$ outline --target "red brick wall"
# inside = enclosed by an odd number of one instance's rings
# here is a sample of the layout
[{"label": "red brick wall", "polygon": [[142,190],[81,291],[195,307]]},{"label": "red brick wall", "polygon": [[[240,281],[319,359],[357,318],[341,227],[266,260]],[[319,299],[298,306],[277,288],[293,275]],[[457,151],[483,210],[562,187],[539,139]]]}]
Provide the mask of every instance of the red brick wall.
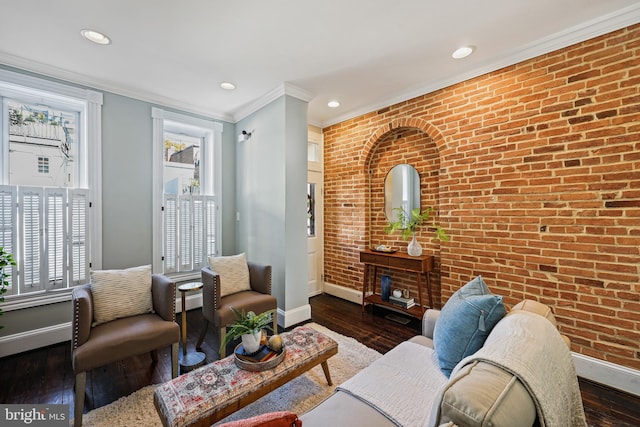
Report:
[{"label": "red brick wall", "polygon": [[384,222],[382,180],[392,164],[413,163],[422,178],[422,207],[433,206],[439,209],[439,220],[452,236],[451,242],[435,244],[425,229],[418,234],[422,245],[436,255],[438,271],[432,276],[437,308],[462,285],[480,273],[494,292],[504,296],[508,307],[527,297],[552,306],[562,332],[571,338],[573,351],[640,370],[640,126],[640,26],[634,26],[325,128],[325,281],[360,290],[363,268],[359,261],[359,250],[384,242],[406,250],[406,242],[383,233]]}]

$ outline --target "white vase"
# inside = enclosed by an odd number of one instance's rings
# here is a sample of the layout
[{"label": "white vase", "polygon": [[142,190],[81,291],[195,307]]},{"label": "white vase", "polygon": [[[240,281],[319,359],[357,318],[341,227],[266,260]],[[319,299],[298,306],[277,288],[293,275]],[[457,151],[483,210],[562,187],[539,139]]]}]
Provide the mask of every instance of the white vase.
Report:
[{"label": "white vase", "polygon": [[421,256],[422,254],[422,248],[419,242],[418,242],[414,233],[411,241],[408,245],[407,250],[408,255],[413,256]]},{"label": "white vase", "polygon": [[252,354],[257,352],[260,348],[260,343],[262,335],[262,331],[258,330],[250,334],[245,334],[241,336],[242,344],[244,348],[246,354]]}]

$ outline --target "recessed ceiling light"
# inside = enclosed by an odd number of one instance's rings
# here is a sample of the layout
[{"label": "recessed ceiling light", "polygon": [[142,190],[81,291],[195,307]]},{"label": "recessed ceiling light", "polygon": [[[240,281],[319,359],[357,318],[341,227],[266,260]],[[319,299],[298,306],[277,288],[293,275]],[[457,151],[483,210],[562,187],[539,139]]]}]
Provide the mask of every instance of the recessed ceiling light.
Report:
[{"label": "recessed ceiling light", "polygon": [[331,100],[333,101],[329,101],[327,105],[331,108],[336,108],[340,106],[340,102],[336,100]]},{"label": "recessed ceiling light", "polygon": [[452,57],[455,59],[461,59],[466,57],[470,55],[475,49],[475,47],[471,46],[464,46],[459,48],[453,52]]},{"label": "recessed ceiling light", "polygon": [[107,45],[111,43],[110,38],[104,34],[94,30],[88,29],[81,30],[81,35],[88,40],[94,43],[103,45]]},{"label": "recessed ceiling light", "polygon": [[225,90],[233,90],[237,87],[232,83],[228,82],[222,82],[221,84],[220,82],[220,87]]}]

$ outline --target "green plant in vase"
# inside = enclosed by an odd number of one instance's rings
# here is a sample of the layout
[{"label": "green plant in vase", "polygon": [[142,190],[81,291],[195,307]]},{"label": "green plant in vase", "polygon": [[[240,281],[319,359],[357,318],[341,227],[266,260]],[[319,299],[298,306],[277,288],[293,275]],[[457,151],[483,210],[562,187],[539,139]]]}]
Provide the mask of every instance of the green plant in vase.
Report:
[{"label": "green plant in vase", "polygon": [[422,248],[416,239],[415,234],[419,227],[425,225],[431,218],[431,222],[427,225],[434,230],[434,238],[445,242],[450,240],[450,238],[442,227],[435,223],[435,218],[432,218],[433,208],[429,207],[422,211],[418,208],[414,208],[408,213],[402,207],[392,209],[396,213],[394,221],[389,222],[385,229],[388,234],[392,234],[397,231],[401,231],[401,237],[406,241],[410,236],[412,239],[407,248],[408,254],[412,256],[420,256],[422,253]]},{"label": "green plant in vase", "polygon": [[[16,264],[12,254],[8,252],[6,252],[4,248],[0,246],[0,303],[4,302],[4,295],[7,291],[8,286],[9,288],[9,282],[5,279],[10,275],[5,272],[5,268],[15,266]],[[0,315],[4,314],[2,308],[0,308]],[[0,324],[0,329],[4,328]]]},{"label": "green plant in vase", "polygon": [[252,310],[245,314],[244,310],[240,313],[236,308],[230,307],[236,318],[235,323],[228,325],[229,328],[221,345],[220,350],[224,349],[229,342],[238,338],[242,338],[242,343],[246,353],[251,354],[257,352],[260,348],[260,344],[263,329],[273,330],[271,325],[273,321],[273,317],[275,310],[269,310],[256,315]]}]

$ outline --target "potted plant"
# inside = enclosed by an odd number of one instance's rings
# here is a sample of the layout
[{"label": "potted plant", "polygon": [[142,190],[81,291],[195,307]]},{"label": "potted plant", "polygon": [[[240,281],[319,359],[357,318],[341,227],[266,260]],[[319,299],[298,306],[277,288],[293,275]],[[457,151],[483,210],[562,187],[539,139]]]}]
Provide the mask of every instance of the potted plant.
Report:
[{"label": "potted plant", "polygon": [[[408,214],[404,209],[400,207],[392,210],[396,212],[395,220],[390,222],[385,228],[385,231],[390,234],[400,230],[403,241],[412,236],[412,241],[408,244],[407,251],[410,256],[420,256],[422,253],[422,247],[416,239],[415,234],[418,228],[430,219],[433,209],[430,207],[421,212],[419,208],[415,208]],[[431,222],[430,227],[434,229],[434,237],[438,240],[446,242],[450,239],[443,228],[435,223],[435,217]]]},{"label": "potted plant", "polygon": [[[4,302],[4,298],[2,295],[7,292],[7,289],[10,283],[5,279],[10,275],[4,272],[6,267],[12,268],[11,267],[17,265],[11,253],[5,251],[3,247],[0,247],[0,303]],[[2,308],[0,308],[0,315],[4,314]],[[4,328],[0,324],[0,329]]]},{"label": "potted plant", "polygon": [[241,312],[232,307],[231,308],[236,318],[236,323],[228,325],[230,329],[228,329],[225,338],[221,344],[221,352],[229,342],[240,337],[244,348],[247,354],[252,354],[258,351],[260,347],[263,329],[273,330],[271,326],[275,310],[269,310],[257,315],[252,310],[245,314],[244,310]]}]

